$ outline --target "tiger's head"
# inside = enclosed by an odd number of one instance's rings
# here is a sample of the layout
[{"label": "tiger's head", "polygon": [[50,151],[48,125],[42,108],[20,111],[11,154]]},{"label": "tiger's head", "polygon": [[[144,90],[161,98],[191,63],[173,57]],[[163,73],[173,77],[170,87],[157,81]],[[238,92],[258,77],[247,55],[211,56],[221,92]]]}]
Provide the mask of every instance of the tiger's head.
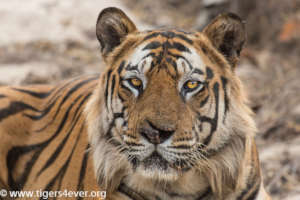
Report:
[{"label": "tiger's head", "polygon": [[207,176],[218,173],[218,170],[223,170],[231,176],[235,174],[241,159],[244,145],[243,140],[249,134],[253,134],[255,129],[242,91],[240,82],[234,71],[246,37],[244,25],[240,18],[233,14],[224,14],[219,16],[201,32],[186,32],[174,29],[164,29],[148,31],[138,31],[133,22],[120,10],[116,8],[107,8],[100,13],[97,23],[96,30],[97,37],[101,45],[102,56],[107,66],[101,77],[99,84],[86,108],[89,139],[91,145],[96,173],[99,184],[109,190],[116,187],[123,181],[135,176],[143,179],[174,182],[191,172],[196,173],[205,172]]}]

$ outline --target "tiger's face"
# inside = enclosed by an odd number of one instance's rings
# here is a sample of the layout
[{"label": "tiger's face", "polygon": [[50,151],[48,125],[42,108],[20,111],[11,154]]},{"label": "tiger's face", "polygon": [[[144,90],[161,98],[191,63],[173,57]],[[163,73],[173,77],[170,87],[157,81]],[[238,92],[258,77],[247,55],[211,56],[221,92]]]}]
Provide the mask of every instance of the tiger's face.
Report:
[{"label": "tiger's face", "polygon": [[122,61],[118,69],[120,73],[119,83],[116,89],[122,105],[124,116],[120,118],[116,128],[120,135],[120,140],[128,148],[126,152],[134,170],[141,173],[145,176],[171,178],[193,167],[201,157],[200,152],[208,147],[211,142],[213,133],[217,130],[218,123],[222,123],[223,117],[218,115],[225,115],[227,100],[225,94],[220,91],[223,86],[220,75],[212,67],[213,65],[205,55],[200,47],[193,46],[199,36],[170,30],[171,31],[158,31],[145,34],[150,36],[138,45],[126,59]]},{"label": "tiger's face", "polygon": [[[239,83],[234,73],[234,68],[245,39],[245,34],[243,24],[237,16],[231,14],[219,16],[202,32],[193,32],[189,33],[172,29],[140,32],[123,12],[115,8],[110,8],[103,11],[99,16],[97,24],[97,36],[101,44],[103,57],[109,67],[102,76],[99,90],[96,94],[98,99],[95,103],[100,111],[98,118],[97,133],[93,133],[91,137],[101,138],[108,142],[111,156],[116,155],[115,161],[126,160],[126,170],[130,170],[134,174],[139,174],[144,177],[161,180],[175,180],[186,172],[193,170],[208,162],[210,158],[229,143],[238,127],[232,127],[233,123],[244,123],[243,117],[236,113],[234,104],[241,101],[239,90]],[[107,166],[96,161],[97,171],[108,171]],[[103,154],[99,150],[99,154],[94,154],[94,160]],[[103,150],[99,143],[95,143],[99,149]]]}]

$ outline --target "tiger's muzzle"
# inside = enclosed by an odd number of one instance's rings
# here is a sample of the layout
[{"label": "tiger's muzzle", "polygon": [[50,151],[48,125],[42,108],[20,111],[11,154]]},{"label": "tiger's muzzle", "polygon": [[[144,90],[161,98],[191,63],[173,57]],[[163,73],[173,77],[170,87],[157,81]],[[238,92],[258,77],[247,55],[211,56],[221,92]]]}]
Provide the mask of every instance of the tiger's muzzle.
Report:
[{"label": "tiger's muzzle", "polygon": [[149,120],[145,120],[139,131],[142,137],[143,137],[149,142],[155,145],[160,144],[164,142],[172,136],[175,132],[175,126],[173,125],[168,125],[160,126],[160,127],[153,123]]}]

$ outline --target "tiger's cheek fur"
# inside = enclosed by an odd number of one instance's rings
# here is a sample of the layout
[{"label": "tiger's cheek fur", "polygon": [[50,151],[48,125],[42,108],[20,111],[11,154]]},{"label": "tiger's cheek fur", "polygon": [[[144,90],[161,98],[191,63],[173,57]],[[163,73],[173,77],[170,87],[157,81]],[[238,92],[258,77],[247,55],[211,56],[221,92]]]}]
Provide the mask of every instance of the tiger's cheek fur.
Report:
[{"label": "tiger's cheek fur", "polygon": [[[123,178],[130,173],[131,169],[129,165],[127,157],[123,154],[120,153],[119,144],[121,139],[119,133],[122,126],[117,127],[115,123],[116,123],[116,119],[112,110],[109,110],[108,103],[105,103],[105,99],[110,95],[105,95],[105,86],[99,85],[87,105],[86,108],[87,121],[88,125],[89,141],[91,145],[91,151],[93,158],[94,168],[96,176],[98,183],[101,188],[106,188],[108,193],[109,193],[117,188]],[[122,105],[118,105],[118,107],[122,107]],[[101,77],[104,79],[104,76]]]}]

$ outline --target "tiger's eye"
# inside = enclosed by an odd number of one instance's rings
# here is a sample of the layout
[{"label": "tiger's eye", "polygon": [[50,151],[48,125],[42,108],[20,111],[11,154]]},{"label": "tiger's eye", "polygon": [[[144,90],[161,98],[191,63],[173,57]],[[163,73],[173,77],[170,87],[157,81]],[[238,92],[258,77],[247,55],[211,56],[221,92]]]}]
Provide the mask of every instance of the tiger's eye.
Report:
[{"label": "tiger's eye", "polygon": [[197,87],[199,83],[196,81],[188,81],[186,84],[187,88],[192,89],[196,88]]},{"label": "tiger's eye", "polygon": [[132,85],[136,87],[140,87],[142,85],[142,81],[136,78],[133,78],[129,81],[131,81]]}]

